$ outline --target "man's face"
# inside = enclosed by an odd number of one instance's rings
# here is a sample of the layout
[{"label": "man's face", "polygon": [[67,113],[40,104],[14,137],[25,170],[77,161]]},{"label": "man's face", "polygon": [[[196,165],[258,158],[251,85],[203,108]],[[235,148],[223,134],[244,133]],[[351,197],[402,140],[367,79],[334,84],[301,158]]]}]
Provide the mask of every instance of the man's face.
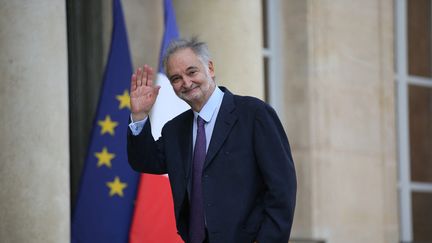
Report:
[{"label": "man's face", "polygon": [[210,61],[206,67],[195,53],[190,48],[178,50],[169,57],[167,64],[167,75],[177,96],[187,102],[194,110],[199,111],[204,105],[212,93],[215,87],[214,76],[214,70],[213,63]]}]

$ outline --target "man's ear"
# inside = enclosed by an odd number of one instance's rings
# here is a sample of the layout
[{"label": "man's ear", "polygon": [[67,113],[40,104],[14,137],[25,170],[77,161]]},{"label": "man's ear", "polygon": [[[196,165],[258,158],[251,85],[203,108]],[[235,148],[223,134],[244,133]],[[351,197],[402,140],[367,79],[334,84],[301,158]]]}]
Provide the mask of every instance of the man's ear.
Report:
[{"label": "man's ear", "polygon": [[215,73],[213,61],[212,63],[211,59],[208,63],[208,67],[210,76],[213,78],[215,77]]}]

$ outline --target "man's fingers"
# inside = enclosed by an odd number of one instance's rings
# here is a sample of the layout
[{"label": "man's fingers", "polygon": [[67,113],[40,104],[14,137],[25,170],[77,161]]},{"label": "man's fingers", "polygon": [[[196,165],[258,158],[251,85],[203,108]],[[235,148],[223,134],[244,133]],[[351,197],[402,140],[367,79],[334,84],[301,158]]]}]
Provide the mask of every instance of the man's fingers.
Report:
[{"label": "man's fingers", "polygon": [[137,77],[135,73],[133,75],[132,73],[131,82],[131,91],[132,91],[136,90],[137,86]]},{"label": "man's fingers", "polygon": [[146,65],[144,65],[143,68],[142,84],[143,85],[147,86],[148,84],[147,85],[148,79],[148,66]]},{"label": "man's fingers", "polygon": [[138,68],[136,74],[137,78],[136,76],[137,80],[137,86],[141,86],[142,84],[142,76],[143,78],[142,74],[143,76],[142,69],[140,68]]},{"label": "man's fingers", "polygon": [[148,66],[147,69],[147,85],[149,86],[153,86],[153,82],[154,72],[152,68]]},{"label": "man's fingers", "polygon": [[132,76],[131,79],[131,91],[135,90],[141,86],[146,86],[153,87],[153,81],[154,73],[153,69],[149,66],[147,65],[142,66],[144,67],[139,67]]}]

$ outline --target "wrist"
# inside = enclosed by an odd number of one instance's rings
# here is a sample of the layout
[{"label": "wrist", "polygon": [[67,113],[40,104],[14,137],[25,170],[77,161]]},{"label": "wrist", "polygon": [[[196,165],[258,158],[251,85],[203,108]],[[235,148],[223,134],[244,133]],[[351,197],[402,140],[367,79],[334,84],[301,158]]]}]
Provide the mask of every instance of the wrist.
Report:
[{"label": "wrist", "polygon": [[147,113],[133,113],[132,112],[131,117],[133,121],[134,122],[141,121],[145,119],[148,115]]}]

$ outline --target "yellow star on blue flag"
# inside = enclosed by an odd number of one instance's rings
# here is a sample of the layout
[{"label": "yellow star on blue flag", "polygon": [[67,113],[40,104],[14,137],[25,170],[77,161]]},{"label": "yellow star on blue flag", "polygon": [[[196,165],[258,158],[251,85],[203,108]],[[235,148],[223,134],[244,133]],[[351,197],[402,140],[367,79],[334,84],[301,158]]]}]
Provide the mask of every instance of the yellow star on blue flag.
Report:
[{"label": "yellow star on blue flag", "polygon": [[120,95],[116,95],[116,99],[119,101],[119,109],[128,108],[130,111],[131,106],[130,105],[130,96],[128,90],[126,90]]},{"label": "yellow star on blue flag", "polygon": [[106,147],[104,147],[101,152],[95,152],[94,154],[97,159],[98,157],[98,160],[97,167],[101,167],[103,165],[108,166],[106,167],[111,168],[112,167],[111,162],[112,159],[115,158],[115,154],[111,153],[109,153]]},{"label": "yellow star on blue flag", "polygon": [[121,197],[123,197],[123,190],[127,187],[127,183],[125,183],[121,182],[119,177],[117,175],[114,180],[115,181],[109,182],[106,183],[106,184],[110,189],[109,195],[112,196],[117,195]]},{"label": "yellow star on blue flag", "polygon": [[118,126],[118,122],[112,121],[110,116],[108,115],[106,115],[104,120],[102,120],[98,121],[98,124],[101,128],[101,135],[108,133],[113,136],[115,135],[115,133],[114,129]]}]

